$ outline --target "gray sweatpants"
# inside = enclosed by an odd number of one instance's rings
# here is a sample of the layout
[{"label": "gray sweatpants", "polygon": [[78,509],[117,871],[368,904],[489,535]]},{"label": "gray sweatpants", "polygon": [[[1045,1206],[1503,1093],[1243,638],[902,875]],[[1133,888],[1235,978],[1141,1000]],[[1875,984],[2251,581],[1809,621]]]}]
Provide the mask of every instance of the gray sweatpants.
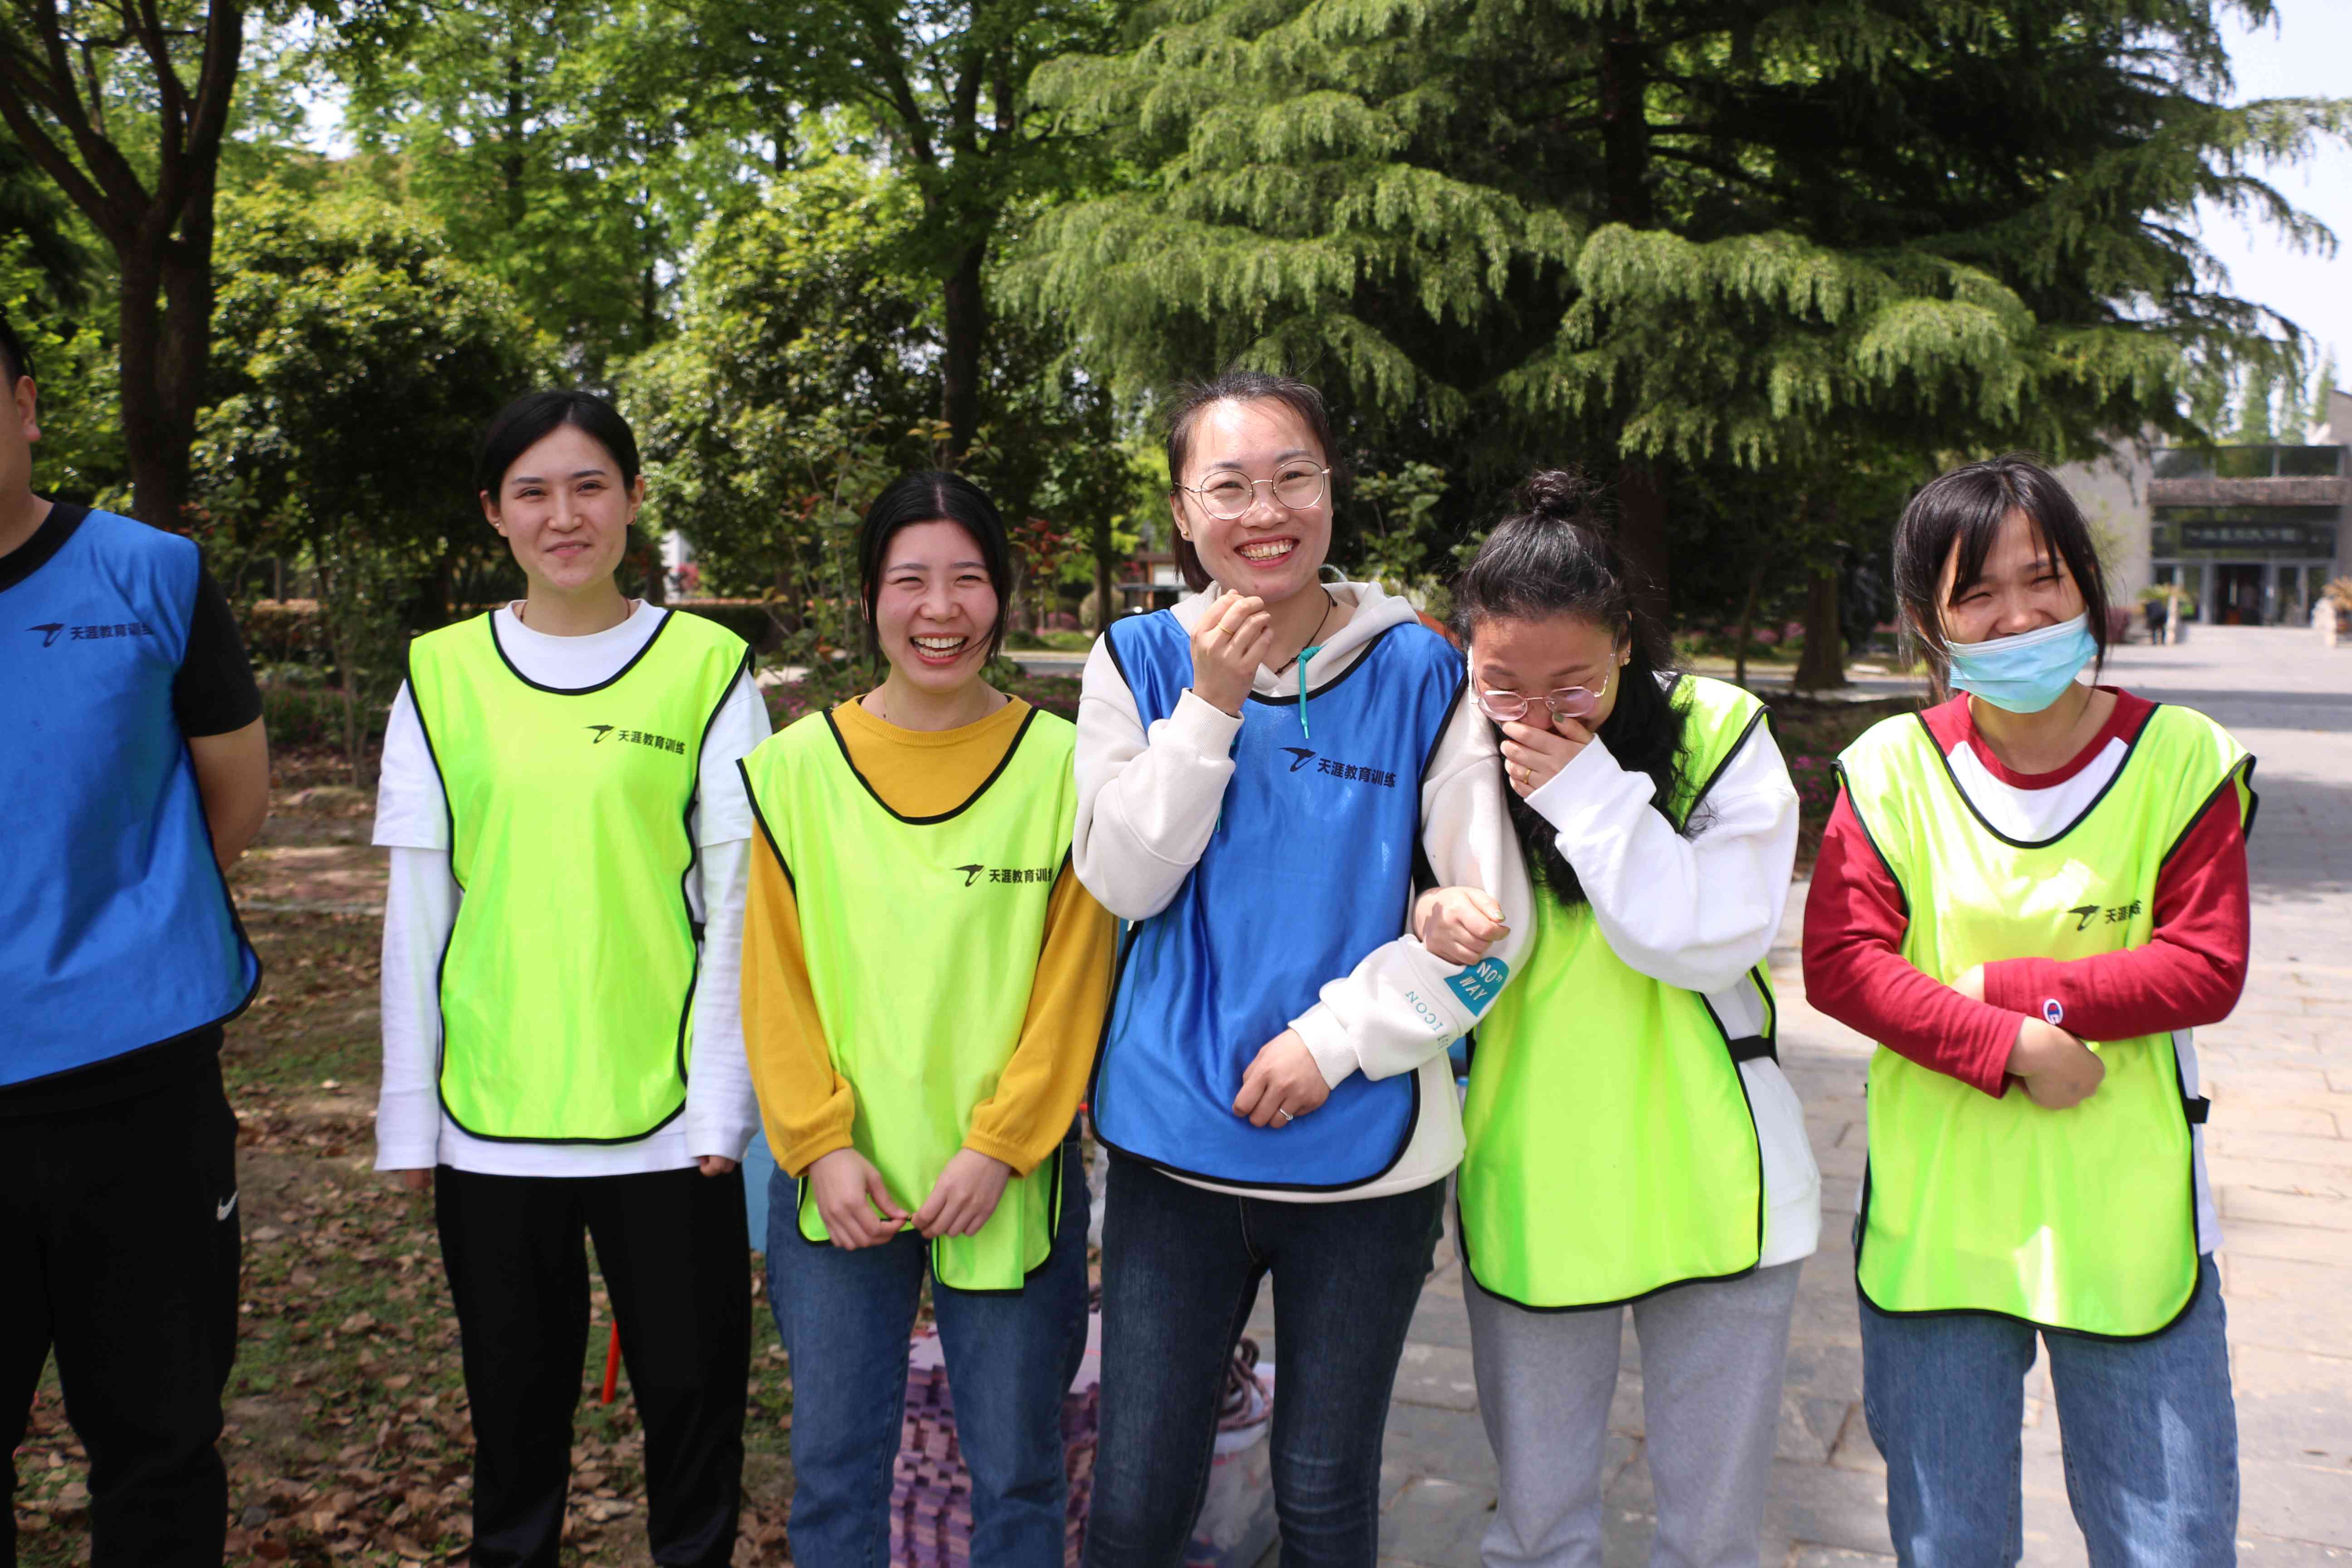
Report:
[{"label": "gray sweatpants", "polygon": [[[1640,1344],[1646,1442],[1659,1521],[1651,1558],[1653,1568],[1754,1568],[1778,1419],[1787,1345],[1801,1264],[1790,1262],[1729,1281],[1687,1285],[1646,1299],[1631,1307]],[[1479,1408],[1500,1469],[1500,1500],[1481,1551],[1488,1568],[1600,1568],[1603,1546],[1601,1479],[1608,1416],[1619,1370],[1622,1309],[1545,1313],[1497,1300],[1465,1279]]]}]

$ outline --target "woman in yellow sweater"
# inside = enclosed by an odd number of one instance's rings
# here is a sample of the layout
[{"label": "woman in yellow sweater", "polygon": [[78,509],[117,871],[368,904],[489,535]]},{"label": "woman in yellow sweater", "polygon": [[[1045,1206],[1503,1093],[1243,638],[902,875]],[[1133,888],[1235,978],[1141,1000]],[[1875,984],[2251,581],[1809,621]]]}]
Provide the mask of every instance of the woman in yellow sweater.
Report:
[{"label": "woman in yellow sweater", "polygon": [[741,764],[768,852],[753,856],[742,981],[746,1047],[778,1173],[772,1186],[767,1253],[771,1300],[794,1374],[794,1554],[811,1563],[879,1563],[887,1545],[891,1467],[899,1441],[908,1340],[927,1269],[973,1488],[971,1559],[976,1568],[1042,1568],[1063,1562],[1066,1488],[1058,1409],[1085,1344],[1087,1196],[1073,1127],[1108,999],[1114,922],[1070,873],[1073,726],[988,686],[982,672],[1001,644],[1011,592],[1010,552],[998,510],[980,489],[954,474],[919,471],[893,482],[866,512],[858,544],[869,644],[890,669],[872,693],[787,727]]}]

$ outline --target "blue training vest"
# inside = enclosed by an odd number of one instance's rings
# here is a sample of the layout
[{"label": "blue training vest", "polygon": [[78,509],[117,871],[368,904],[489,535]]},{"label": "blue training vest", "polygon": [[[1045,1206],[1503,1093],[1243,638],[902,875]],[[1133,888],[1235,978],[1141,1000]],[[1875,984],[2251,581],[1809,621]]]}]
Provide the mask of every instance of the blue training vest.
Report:
[{"label": "blue training vest", "polygon": [[[1098,1136],[1111,1147],[1179,1174],[1272,1189],[1335,1190],[1365,1184],[1391,1168],[1408,1145],[1420,1109],[1417,1072],[1375,1081],[1351,1074],[1318,1110],[1279,1129],[1255,1129],[1231,1110],[1246,1068],[1263,1047],[1316,1003],[1321,987],[1407,930],[1420,851],[1421,779],[1464,687],[1462,655],[1423,626],[1396,626],[1381,632],[1355,662],[1320,688],[1309,688],[1305,724],[1297,700],[1252,695],[1245,703],[1219,822],[1202,855],[1166,910],[1129,928],[1090,1103]],[[1146,726],[1171,714],[1192,677],[1189,636],[1169,611],[1115,622],[1107,640]]]},{"label": "blue training vest", "polygon": [[173,712],[173,684],[184,657],[200,572],[194,543],[114,514],[91,510],[50,559],[0,594],[0,722],[8,740],[0,753],[0,852],[8,861],[0,900],[0,1087],[18,1085],[121,1056],[233,1016],[252,998],[260,963],[245,937],[215,862],[189,749]]}]

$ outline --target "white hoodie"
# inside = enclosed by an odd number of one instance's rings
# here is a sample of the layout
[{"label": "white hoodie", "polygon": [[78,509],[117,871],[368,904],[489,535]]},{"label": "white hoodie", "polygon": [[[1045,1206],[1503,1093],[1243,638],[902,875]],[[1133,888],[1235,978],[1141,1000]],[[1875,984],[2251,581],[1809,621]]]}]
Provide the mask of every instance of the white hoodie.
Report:
[{"label": "white hoodie", "polygon": [[[1172,715],[1144,729],[1136,701],[1104,642],[1098,639],[1084,673],[1075,768],[1078,795],[1073,860],[1078,878],[1104,906],[1130,922],[1154,916],[1171,901],[1209,843],[1234,767],[1230,751],[1242,722],[1186,689]],[[1458,1164],[1465,1144],[1446,1047],[1476,1022],[1444,982],[1459,972],[1403,931],[1321,987],[1319,1000],[1291,1022],[1331,1086],[1356,1071],[1376,1079],[1419,1070],[1421,1113],[1410,1142],[1394,1166],[1372,1182],[1337,1192],[1268,1191],[1196,1181],[1213,1190],[1292,1202],[1345,1201],[1412,1190],[1443,1179]],[[1422,784],[1422,847],[1440,886],[1465,885],[1488,889],[1501,905],[1509,931],[1487,954],[1516,969],[1532,926],[1530,885],[1508,816],[1494,729],[1465,697],[1449,721]],[[1333,596],[1354,612],[1304,670],[1309,696],[1349,668],[1382,630],[1418,619],[1411,605],[1371,584],[1328,584]],[[1260,666],[1252,689],[1265,697],[1296,700],[1302,671],[1296,667],[1277,676]],[[1220,592],[1213,586],[1172,611],[1188,634]],[[1449,1015],[1445,1033],[1432,1036],[1423,1010],[1433,996]],[[1265,1042],[1234,1043],[1250,1053]]]}]

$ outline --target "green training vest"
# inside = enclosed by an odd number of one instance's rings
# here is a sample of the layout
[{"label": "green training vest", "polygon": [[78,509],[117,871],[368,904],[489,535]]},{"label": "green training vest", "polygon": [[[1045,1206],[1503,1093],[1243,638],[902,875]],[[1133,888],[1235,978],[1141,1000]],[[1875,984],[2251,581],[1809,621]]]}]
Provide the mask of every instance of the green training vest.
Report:
[{"label": "green training vest", "polygon": [[[1856,1240],[1856,1282],[1868,1302],[1885,1312],[1986,1311],[2051,1329],[2116,1338],[2140,1338],[2167,1329],[2193,1298],[2199,1272],[2190,1123],[2204,1106],[2186,1102],[2170,1035],[2094,1044],[2107,1069],[2100,1088],[2078,1107],[2048,1111],[2013,1083],[2000,1100],[1881,1047],[1872,1056],[1867,1091],[1867,1163]],[[1864,734],[1840,757],[1840,775],[1854,812],[1902,890],[1909,915],[1901,956],[1947,984],[1973,965],[2027,956],[2065,961],[2137,947],[2150,940],[2160,868],[2221,789],[2237,790],[2242,819],[2251,815],[2251,759],[2225,730],[2192,710],[2159,705],[2148,715],[2107,789],[2057,837],[2033,845],[2004,837],[1975,813],[1921,715],[1889,718]]]},{"label": "green training vest", "polygon": [[[1517,976],[1478,1028],[1464,1114],[1467,1147],[1458,1184],[1465,1260],[1481,1289],[1527,1307],[1551,1310],[1622,1303],[1683,1282],[1738,1275],[1759,1264],[1765,1195],[1759,1143],[1738,1061],[1772,1054],[1775,1009],[1769,981],[1760,965],[1739,982],[1760,996],[1765,1022],[1760,1036],[1732,1041],[1706,996],[1648,978],[1615,957],[1588,904],[1565,905],[1538,887],[1536,936]],[[1668,805],[1679,826],[1765,716],[1756,698],[1727,682],[1684,676],[1671,699],[1686,712],[1684,775]]]},{"label": "green training vest", "polygon": [[[975,1107],[992,1095],[1021,1037],[1041,952],[1049,900],[1071,847],[1076,800],[1072,766],[1076,730],[1067,721],[1033,709],[995,773],[962,805],[934,816],[906,818],[885,805],[856,769],[830,713],[811,714],[769,739],[741,764],[755,812],[798,900],[806,967],[833,1064],[856,1094],[852,1144],[880,1171],[891,1196],[910,1214],[927,1199],[950,1159],[963,1146]],[[935,1239],[931,1262],[937,1282],[964,1291],[1016,1291],[1049,1255],[1060,1205],[1059,1158],[1048,1158],[1026,1177],[1015,1176],[978,1235]],[[810,1184],[803,1180],[797,1219],[804,1241],[830,1243]]]},{"label": "green training vest", "polygon": [[418,637],[410,645],[408,682],[450,810],[452,871],[464,895],[442,962],[440,1100],[454,1122],[477,1138],[537,1142],[624,1143],[647,1136],[684,1109],[699,936],[686,900],[685,879],[696,855],[689,825],[705,734],[749,658],[741,638],[692,614],[667,613],[638,656],[610,681],[574,691],[533,685],[507,662],[489,614]]}]

